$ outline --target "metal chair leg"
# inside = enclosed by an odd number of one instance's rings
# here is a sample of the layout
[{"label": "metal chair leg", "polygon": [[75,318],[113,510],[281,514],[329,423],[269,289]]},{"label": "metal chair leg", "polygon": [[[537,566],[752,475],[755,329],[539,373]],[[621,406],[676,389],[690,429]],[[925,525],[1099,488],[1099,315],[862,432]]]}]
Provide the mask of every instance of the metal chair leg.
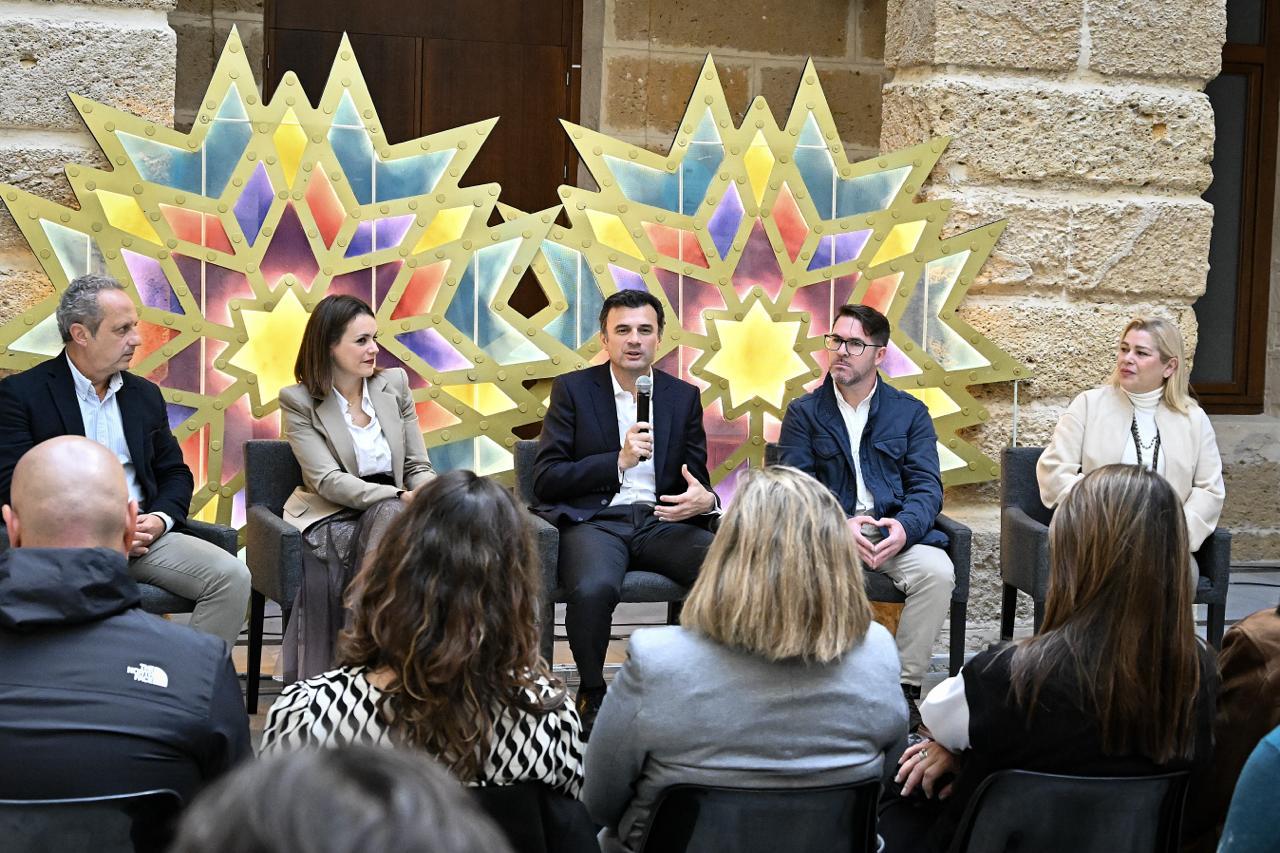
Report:
[{"label": "metal chair leg", "polygon": [[680,621],[680,617],[683,606],[683,599],[668,602],[668,608],[667,625],[678,625]]},{"label": "metal chair leg", "polygon": [[950,645],[949,674],[954,677],[960,670],[964,662],[965,644],[965,638],[967,623],[967,603],[954,601],[951,603],[950,626]]},{"label": "metal chair leg", "polygon": [[1226,608],[1225,603],[1211,604],[1207,605],[1207,641],[1217,650],[1221,650],[1222,642],[1225,629],[1225,618]]},{"label": "metal chair leg", "polygon": [[1012,641],[1017,604],[1018,588],[1009,584],[1003,584],[1002,591],[1000,640],[1004,642]]},{"label": "metal chair leg", "polygon": [[552,666],[554,643],[555,619],[554,603],[548,600],[541,609],[540,620],[540,653],[548,666]]},{"label": "metal chair leg", "polygon": [[249,621],[249,635],[246,683],[246,710],[251,715],[257,713],[260,679],[265,613],[265,596],[254,589],[251,593],[251,605]]}]

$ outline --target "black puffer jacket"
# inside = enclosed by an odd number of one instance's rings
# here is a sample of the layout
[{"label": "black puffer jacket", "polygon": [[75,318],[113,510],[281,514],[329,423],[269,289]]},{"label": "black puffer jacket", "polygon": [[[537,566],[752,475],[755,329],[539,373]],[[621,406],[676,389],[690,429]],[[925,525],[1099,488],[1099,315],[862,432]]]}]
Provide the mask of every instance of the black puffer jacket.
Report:
[{"label": "black puffer jacket", "polygon": [[0,798],[83,797],[161,788],[174,789],[188,801],[200,787],[250,753],[248,723],[234,669],[222,641],[141,611],[139,590],[128,574],[124,555],[110,550],[17,548],[0,554]]}]

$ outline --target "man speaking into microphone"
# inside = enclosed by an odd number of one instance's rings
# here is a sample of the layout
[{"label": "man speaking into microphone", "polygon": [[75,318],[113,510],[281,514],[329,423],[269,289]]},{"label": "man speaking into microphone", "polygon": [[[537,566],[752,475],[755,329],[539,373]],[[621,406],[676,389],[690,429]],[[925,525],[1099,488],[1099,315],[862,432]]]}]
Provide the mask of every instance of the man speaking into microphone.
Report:
[{"label": "man speaking into microphone", "polygon": [[601,341],[610,361],[555,379],[534,468],[535,511],[560,530],[559,576],[568,593],[565,625],[580,681],[576,704],[587,737],[605,694],[603,668],[612,619],[626,571],[633,568],[664,574],[683,586],[692,585],[713,535],[707,527],[718,502],[710,489],[702,405],[697,387],[652,368],[664,327],[664,311],[659,299],[645,291],[623,290],[606,297],[600,313]]}]

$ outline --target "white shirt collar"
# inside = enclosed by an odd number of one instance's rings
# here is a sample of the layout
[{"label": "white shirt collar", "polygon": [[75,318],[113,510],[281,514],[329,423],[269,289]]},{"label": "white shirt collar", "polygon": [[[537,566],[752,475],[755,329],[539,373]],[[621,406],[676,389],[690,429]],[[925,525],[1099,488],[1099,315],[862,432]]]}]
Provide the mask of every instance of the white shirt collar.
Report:
[{"label": "white shirt collar", "polygon": [[[367,378],[362,381],[362,389],[361,408],[368,414],[373,414],[373,411]],[[350,413],[351,403],[334,385],[332,388],[334,394],[342,403],[345,413]]]},{"label": "white shirt collar", "polygon": [[[80,372],[68,354],[65,357],[70,368],[77,397],[88,400],[92,398],[95,403],[100,400],[92,381]],[[121,373],[117,371],[108,381],[108,396],[122,388],[123,381]]]},{"label": "white shirt collar", "polygon": [[838,405],[844,408],[858,411],[869,410],[870,405],[879,384],[878,376],[876,381],[873,385],[871,390],[866,396],[856,407],[850,405],[838,388],[833,384],[833,390],[835,394]]},{"label": "white shirt collar", "polygon": [[[621,399],[625,396],[634,397],[634,394],[625,391],[619,383],[612,369],[612,365],[610,365],[608,370],[612,385],[615,399]],[[653,379],[653,372],[651,367],[648,375]]]}]

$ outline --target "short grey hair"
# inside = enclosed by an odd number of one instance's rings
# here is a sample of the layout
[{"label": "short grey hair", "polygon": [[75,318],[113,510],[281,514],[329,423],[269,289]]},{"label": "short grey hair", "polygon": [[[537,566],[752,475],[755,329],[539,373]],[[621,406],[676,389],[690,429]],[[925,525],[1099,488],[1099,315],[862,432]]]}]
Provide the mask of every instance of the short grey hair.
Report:
[{"label": "short grey hair", "polygon": [[71,325],[78,323],[84,326],[95,336],[103,318],[103,312],[99,303],[99,294],[105,290],[125,290],[124,285],[109,276],[94,274],[86,274],[72,280],[62,295],[56,310],[57,324],[63,343],[71,342]]}]

